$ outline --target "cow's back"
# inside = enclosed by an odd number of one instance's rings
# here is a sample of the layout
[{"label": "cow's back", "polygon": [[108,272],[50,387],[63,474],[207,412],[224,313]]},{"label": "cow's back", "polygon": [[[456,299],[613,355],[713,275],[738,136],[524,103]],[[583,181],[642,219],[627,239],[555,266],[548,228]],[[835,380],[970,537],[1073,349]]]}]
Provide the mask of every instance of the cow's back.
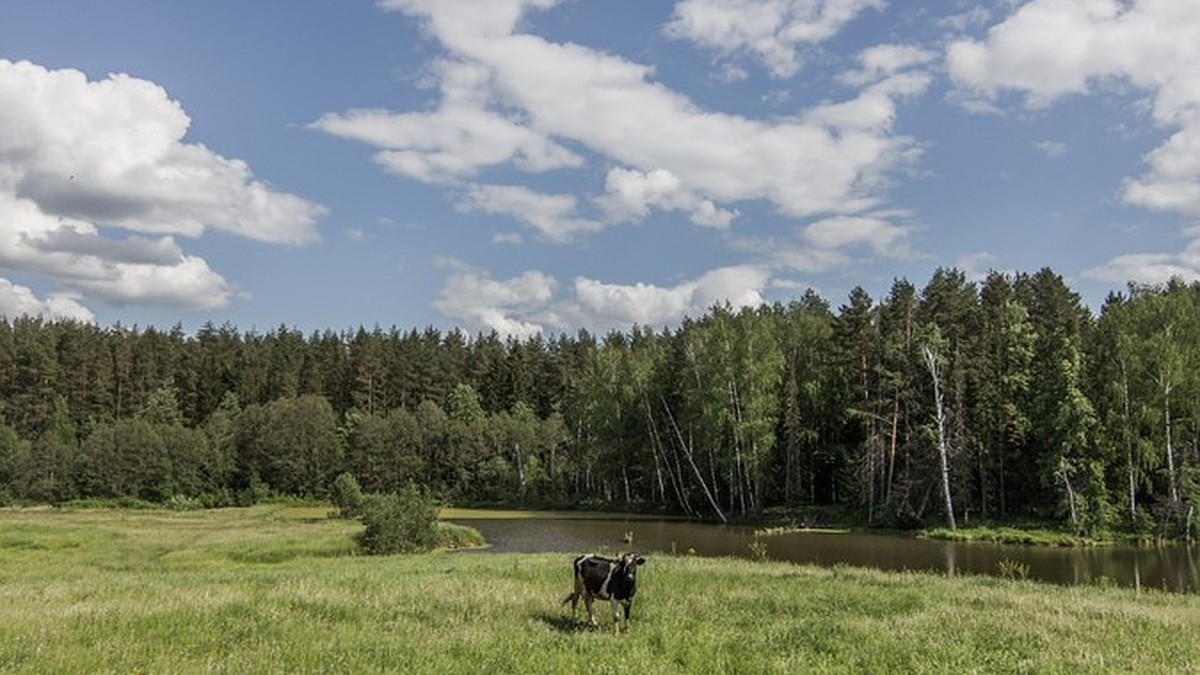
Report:
[{"label": "cow's back", "polygon": [[614,561],[598,556],[588,554],[577,557],[574,564],[577,589],[585,591],[590,595],[598,597],[607,596],[606,586],[614,568]]}]

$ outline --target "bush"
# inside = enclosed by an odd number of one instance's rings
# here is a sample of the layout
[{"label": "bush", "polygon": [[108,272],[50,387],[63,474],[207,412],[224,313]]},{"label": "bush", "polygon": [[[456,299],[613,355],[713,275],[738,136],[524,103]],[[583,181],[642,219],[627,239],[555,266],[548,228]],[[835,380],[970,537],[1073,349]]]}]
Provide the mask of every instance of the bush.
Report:
[{"label": "bush", "polygon": [[478,530],[472,527],[439,521],[436,525],[436,546],[441,548],[458,549],[479,548],[486,545],[486,541]]},{"label": "bush", "polygon": [[366,553],[376,555],[414,552],[431,548],[436,542],[436,520],[439,509],[437,502],[412,485],[408,486],[395,493],[368,496],[363,500],[360,517],[366,528],[358,537],[359,544]]},{"label": "bush", "polygon": [[330,495],[333,505],[338,508],[337,517],[344,518],[357,518],[362,511],[364,500],[364,495],[356,478],[350,472],[343,472],[335,480],[330,490]]},{"label": "bush", "polygon": [[164,507],[170,510],[182,511],[199,510],[205,508],[203,502],[198,498],[176,494],[167,499],[164,503]]}]

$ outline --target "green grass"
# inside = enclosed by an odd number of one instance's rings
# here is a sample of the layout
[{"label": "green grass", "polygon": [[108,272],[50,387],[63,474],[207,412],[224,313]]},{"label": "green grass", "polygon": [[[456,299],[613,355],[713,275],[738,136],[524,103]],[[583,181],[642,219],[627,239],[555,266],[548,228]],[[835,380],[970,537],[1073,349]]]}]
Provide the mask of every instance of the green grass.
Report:
[{"label": "green grass", "polygon": [[[1200,596],[1093,587],[1069,588],[990,578],[953,578],[846,568],[826,569],[771,562],[650,555],[640,575],[632,632],[617,636],[585,627],[558,604],[571,587],[569,554],[442,553],[385,557],[356,556],[352,535],[362,526],[291,507],[184,512],[100,510],[0,510],[0,672],[315,673],[420,672],[424,673],[991,672],[1196,672],[1200,657]],[[603,626],[609,609],[597,605]]]},{"label": "green grass", "polygon": [[1047,527],[1029,526],[997,526],[962,527],[955,530],[947,528],[930,528],[921,532],[921,536],[933,539],[956,541],[1067,547],[1112,545],[1118,541],[1110,537],[1105,538],[1087,537],[1061,530]]}]

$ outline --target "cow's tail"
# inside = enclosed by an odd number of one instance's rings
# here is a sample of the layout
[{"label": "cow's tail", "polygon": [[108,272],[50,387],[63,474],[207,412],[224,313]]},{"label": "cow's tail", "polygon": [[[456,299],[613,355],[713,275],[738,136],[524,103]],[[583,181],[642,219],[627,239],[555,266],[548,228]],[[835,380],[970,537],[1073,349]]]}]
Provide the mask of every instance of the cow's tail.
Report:
[{"label": "cow's tail", "polygon": [[565,605],[569,602],[575,600],[579,597],[579,593],[573,592],[566,595],[560,603],[560,606]]}]

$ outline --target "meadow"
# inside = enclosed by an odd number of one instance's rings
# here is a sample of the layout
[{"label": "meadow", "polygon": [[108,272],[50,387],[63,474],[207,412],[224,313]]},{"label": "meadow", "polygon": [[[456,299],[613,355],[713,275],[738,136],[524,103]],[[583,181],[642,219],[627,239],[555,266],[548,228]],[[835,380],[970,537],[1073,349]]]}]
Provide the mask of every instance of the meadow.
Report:
[{"label": "meadow", "polygon": [[[253,508],[192,511],[93,509],[0,509],[0,672],[31,673],[131,672],[304,673],[426,672],[430,673],[985,672],[1200,672],[1200,596],[1094,586],[1062,587],[1017,580],[800,566],[784,563],[652,554],[641,571],[631,633],[591,629],[558,604],[571,587],[569,555],[454,552],[393,556],[359,556],[353,537],[361,524],[326,517],[329,509],[260,504]],[[608,605],[597,604],[601,626],[606,626]]]}]

